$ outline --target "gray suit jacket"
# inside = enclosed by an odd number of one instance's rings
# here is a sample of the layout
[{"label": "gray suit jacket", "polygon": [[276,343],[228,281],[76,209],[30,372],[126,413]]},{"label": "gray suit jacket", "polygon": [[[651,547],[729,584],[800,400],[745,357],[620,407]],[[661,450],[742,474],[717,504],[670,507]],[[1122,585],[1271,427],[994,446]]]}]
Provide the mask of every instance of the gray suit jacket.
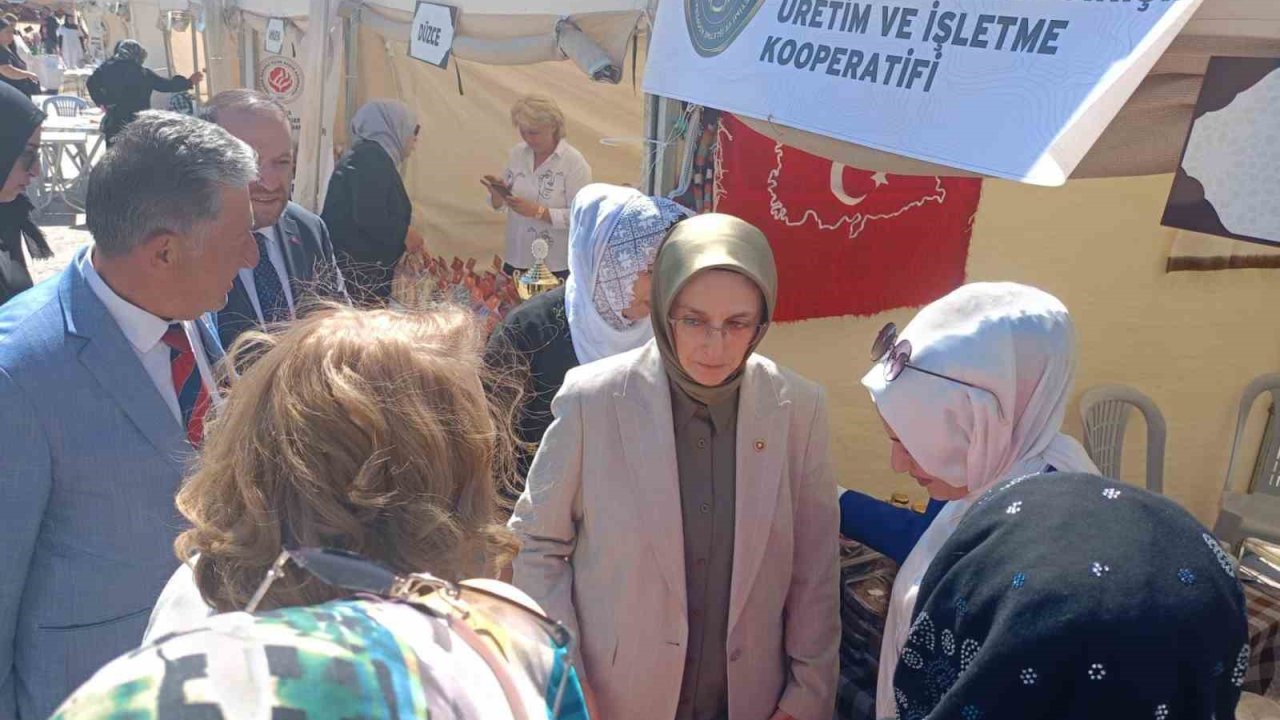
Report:
[{"label": "gray suit jacket", "polygon": [[[276,235],[281,241],[291,292],[296,304],[304,302],[307,297],[319,297],[348,302],[343,279],[335,262],[333,248],[327,228],[321,218],[290,201],[276,225]],[[246,289],[237,274],[226,306],[216,314],[222,346],[228,348],[241,333],[258,326],[258,319]],[[262,256],[260,262],[271,263],[268,257]]]},{"label": "gray suit jacket", "polygon": [[[193,449],[122,331],[77,268],[80,254],[66,271],[8,302],[0,311],[0,720],[48,717],[68,694],[111,658],[139,645],[153,603],[178,564],[172,544],[183,523],[173,501]],[[213,356],[217,343],[209,317],[198,323],[205,346]]]}]

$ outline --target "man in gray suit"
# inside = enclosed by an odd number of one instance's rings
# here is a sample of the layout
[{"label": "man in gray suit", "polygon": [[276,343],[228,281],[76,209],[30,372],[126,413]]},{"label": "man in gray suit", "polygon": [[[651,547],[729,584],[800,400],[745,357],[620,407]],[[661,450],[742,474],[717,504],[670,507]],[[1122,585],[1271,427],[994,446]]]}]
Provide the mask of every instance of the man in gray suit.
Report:
[{"label": "man in gray suit", "polygon": [[99,667],[140,642],[153,602],[178,564],[172,544],[183,523],[172,501],[201,434],[203,413],[218,396],[211,369],[221,352],[209,313],[223,306],[238,270],[258,263],[248,186],[258,170],[252,149],[220,128],[187,116],[147,111],[129,126],[90,174],[86,213],[95,244],[77,253],[67,270],[0,307],[0,720],[44,718]]},{"label": "man in gray suit", "polygon": [[347,301],[328,231],[320,217],[289,201],[295,166],[289,119],[285,108],[268,96],[255,90],[237,89],[216,94],[201,113],[204,119],[219,125],[255,149],[259,162],[258,178],[249,186],[254,214],[254,235],[258,245],[260,261],[255,268],[244,270],[238,276],[225,308],[217,314],[222,343],[227,347],[244,331],[267,324],[293,319],[298,305],[310,296]]}]

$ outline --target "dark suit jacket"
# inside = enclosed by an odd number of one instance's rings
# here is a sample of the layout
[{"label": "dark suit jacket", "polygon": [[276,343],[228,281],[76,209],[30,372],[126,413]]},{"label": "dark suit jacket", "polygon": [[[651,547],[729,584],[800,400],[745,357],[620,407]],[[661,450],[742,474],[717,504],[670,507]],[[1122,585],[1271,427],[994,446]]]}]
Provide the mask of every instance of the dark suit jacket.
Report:
[{"label": "dark suit jacket", "polygon": [[405,250],[405,237],[412,218],[412,205],[395,164],[385,150],[374,141],[361,141],[341,158],[330,179],[322,216],[332,235],[338,262],[353,297],[362,304],[375,304],[389,297],[394,269]]},{"label": "dark suit jacket", "polygon": [[[319,217],[297,204],[290,202],[275,227],[277,237],[281,243],[291,292],[296,305],[302,304],[307,297],[319,297],[348,302],[343,279],[335,263],[333,247],[325,224]],[[228,347],[242,333],[257,326],[258,319],[246,289],[237,274],[226,305],[218,314],[218,326],[223,347]],[[270,263],[270,258],[262,256],[259,263]]]}]

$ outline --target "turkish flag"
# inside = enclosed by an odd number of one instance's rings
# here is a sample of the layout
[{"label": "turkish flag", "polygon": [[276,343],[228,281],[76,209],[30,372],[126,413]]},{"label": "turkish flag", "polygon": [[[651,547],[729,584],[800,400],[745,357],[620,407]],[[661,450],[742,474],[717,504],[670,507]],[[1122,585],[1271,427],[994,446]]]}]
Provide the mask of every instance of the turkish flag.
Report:
[{"label": "turkish flag", "polygon": [[981,179],[893,175],[847,167],[782,144],[753,131],[735,117],[724,112],[719,124],[719,162],[716,172],[715,211],[737,216],[761,228],[773,247],[779,274],[779,293],[775,320],[783,321],[847,315],[869,315],[894,308],[926,304],[963,284],[972,225],[981,194]]}]

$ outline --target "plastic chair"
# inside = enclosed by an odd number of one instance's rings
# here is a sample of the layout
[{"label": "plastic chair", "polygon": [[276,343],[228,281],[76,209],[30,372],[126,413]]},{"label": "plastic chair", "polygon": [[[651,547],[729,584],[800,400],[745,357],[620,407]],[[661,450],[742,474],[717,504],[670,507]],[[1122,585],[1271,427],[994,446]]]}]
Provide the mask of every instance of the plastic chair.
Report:
[{"label": "plastic chair", "polygon": [[82,110],[88,110],[90,106],[86,101],[78,97],[69,95],[59,95],[48,98],[44,101],[42,109],[48,114],[53,107],[54,113],[62,117],[77,117]]},{"label": "plastic chair", "polygon": [[1143,415],[1147,426],[1146,489],[1156,493],[1162,493],[1165,448],[1167,431],[1165,419],[1153,400],[1135,389],[1121,385],[1106,385],[1089,389],[1083,394],[1080,404],[1080,412],[1084,430],[1084,444],[1086,451],[1105,476],[1119,479],[1123,457],[1123,442],[1127,424],[1132,408],[1137,408]]},{"label": "plastic chair", "polygon": [[1232,477],[1240,446],[1254,402],[1264,393],[1270,393],[1273,406],[1280,407],[1280,374],[1268,374],[1256,378],[1246,386],[1241,399],[1221,500],[1220,512],[1214,527],[1214,534],[1222,541],[1234,547],[1247,538],[1254,538],[1280,544],[1280,495],[1254,492],[1256,487],[1277,485],[1280,481],[1280,433],[1267,433],[1258,454],[1259,463],[1250,486],[1242,492],[1232,490]]}]

